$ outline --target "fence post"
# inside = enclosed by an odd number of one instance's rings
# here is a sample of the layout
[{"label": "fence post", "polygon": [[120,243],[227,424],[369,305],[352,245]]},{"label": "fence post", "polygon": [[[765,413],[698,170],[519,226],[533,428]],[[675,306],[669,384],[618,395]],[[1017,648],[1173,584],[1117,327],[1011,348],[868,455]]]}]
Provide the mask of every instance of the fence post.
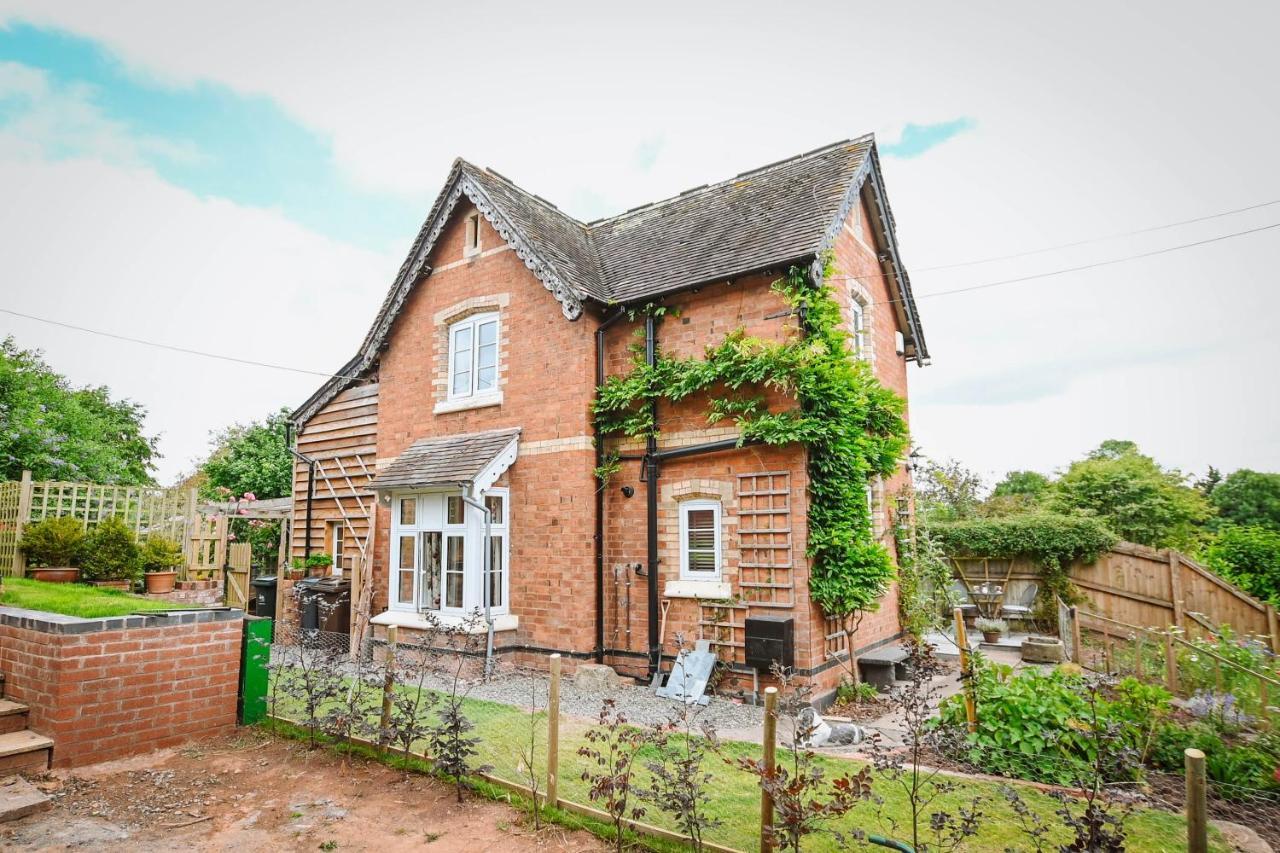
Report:
[{"label": "fence post", "polygon": [[1182,586],[1180,553],[1171,548],[1167,551],[1170,574],[1170,584],[1174,621],[1174,625],[1179,628],[1183,627],[1184,615],[1184,606]]},{"label": "fence post", "polygon": [[546,791],[546,803],[553,808],[558,807],[558,772],[561,664],[561,655],[553,652],[550,656],[550,680],[548,704],[547,786]]},{"label": "fence post", "polygon": [[397,626],[391,625],[386,628],[387,640],[385,651],[385,667],[383,686],[380,725],[378,740],[379,744],[385,744],[387,740],[387,733],[390,729],[395,676],[396,649],[398,637],[398,631]]},{"label": "fence post", "polygon": [[1071,624],[1072,652],[1072,658],[1073,662],[1079,665],[1083,665],[1083,656],[1080,625],[1078,607],[1073,605],[1069,610]]},{"label": "fence post", "polygon": [[[766,777],[771,778],[776,766],[777,693],[777,687],[769,686],[764,690],[764,717],[763,754],[762,759]],[[761,793],[760,853],[769,853],[774,849],[769,831],[772,827],[774,816],[774,804],[773,799],[766,785],[762,785]]]},{"label": "fence post", "polygon": [[964,621],[962,608],[956,607],[953,613],[956,630],[956,642],[959,652],[961,675],[963,686],[967,727],[969,732],[973,733],[977,731],[976,705],[974,695],[973,673],[971,668],[970,651],[967,639],[967,633]]},{"label": "fence post", "polygon": [[1167,629],[1164,633],[1164,642],[1166,677],[1166,687],[1171,694],[1177,695],[1178,677],[1172,629]]},{"label": "fence post", "polygon": [[1278,624],[1276,609],[1272,604],[1266,604],[1266,613],[1269,637],[1272,650],[1275,653],[1280,654],[1280,624]]},{"label": "fence post", "polygon": [[29,519],[32,497],[32,473],[28,470],[23,470],[19,487],[18,506],[14,532],[14,544],[15,548],[13,557],[12,572],[14,576],[21,577],[25,575],[25,557],[20,546],[21,538],[23,529]]},{"label": "fence post", "polygon": [[1207,820],[1205,754],[1198,749],[1188,748],[1184,752],[1185,758],[1187,846],[1188,853],[1207,853]]}]

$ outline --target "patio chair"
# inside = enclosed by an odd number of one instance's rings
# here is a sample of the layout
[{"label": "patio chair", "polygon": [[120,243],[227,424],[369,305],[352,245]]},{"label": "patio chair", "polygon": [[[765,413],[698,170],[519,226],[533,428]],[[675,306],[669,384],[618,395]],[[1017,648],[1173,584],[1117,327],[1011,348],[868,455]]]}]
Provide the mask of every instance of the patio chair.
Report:
[{"label": "patio chair", "polygon": [[1015,603],[1007,603],[1002,606],[1001,611],[1003,617],[1007,618],[1024,620],[1029,618],[1034,606],[1035,601],[1038,595],[1039,586],[1035,582],[1027,585],[1018,599]]},{"label": "patio chair", "polygon": [[954,579],[951,587],[952,595],[952,599],[955,603],[955,606],[960,608],[966,622],[969,622],[978,615],[978,608],[970,599],[968,588],[962,580],[958,579]]}]

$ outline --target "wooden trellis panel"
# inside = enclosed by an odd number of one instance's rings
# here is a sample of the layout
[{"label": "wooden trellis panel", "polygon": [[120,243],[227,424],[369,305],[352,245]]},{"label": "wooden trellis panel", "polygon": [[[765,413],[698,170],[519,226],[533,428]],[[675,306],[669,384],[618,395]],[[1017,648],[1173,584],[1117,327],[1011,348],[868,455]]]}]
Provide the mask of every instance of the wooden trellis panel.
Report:
[{"label": "wooden trellis panel", "polygon": [[790,502],[790,477],[787,471],[737,475],[739,553],[739,584],[742,600],[754,607],[791,608],[795,602],[792,548],[792,521]]},{"label": "wooden trellis panel", "polygon": [[843,627],[840,619],[827,617],[824,621],[824,637],[825,643],[824,650],[826,659],[846,655],[849,649],[849,637]]},{"label": "wooden trellis panel", "polygon": [[17,547],[17,542],[20,528],[19,499],[22,484],[15,481],[0,482],[0,575],[8,575],[17,574],[20,570]]},{"label": "wooden trellis panel", "polygon": [[246,541],[228,544],[228,566],[226,574],[227,585],[225,591],[227,606],[244,609],[247,605],[252,554],[252,545]]},{"label": "wooden trellis panel", "polygon": [[747,615],[747,605],[738,603],[702,603],[699,624],[699,637],[709,641],[719,660],[726,663],[745,665],[745,619]]},{"label": "wooden trellis panel", "polygon": [[151,535],[161,535],[181,542],[194,498],[192,490],[106,485],[58,481],[39,481],[31,483],[30,509],[26,523],[34,523],[50,517],[70,516],[79,520],[86,531],[110,516],[118,517],[141,538]]}]

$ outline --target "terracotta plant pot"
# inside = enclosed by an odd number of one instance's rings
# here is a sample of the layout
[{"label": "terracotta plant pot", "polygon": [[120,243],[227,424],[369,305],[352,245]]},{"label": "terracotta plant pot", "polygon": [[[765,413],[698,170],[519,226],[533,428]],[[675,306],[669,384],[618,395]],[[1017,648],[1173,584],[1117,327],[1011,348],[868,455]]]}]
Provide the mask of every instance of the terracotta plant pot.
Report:
[{"label": "terracotta plant pot", "polygon": [[997,631],[982,631],[984,643],[993,644],[998,643],[1002,634]]},{"label": "terracotta plant pot", "polygon": [[89,583],[96,587],[126,591],[131,589],[132,583],[127,579],[91,581]]},{"label": "terracotta plant pot", "polygon": [[27,576],[38,581],[57,583],[68,583],[75,582],[79,576],[79,569],[72,567],[41,567],[37,568],[28,568]]},{"label": "terracotta plant pot", "polygon": [[162,594],[171,592],[175,589],[176,571],[167,571],[163,572],[148,572],[144,575],[147,594]]}]

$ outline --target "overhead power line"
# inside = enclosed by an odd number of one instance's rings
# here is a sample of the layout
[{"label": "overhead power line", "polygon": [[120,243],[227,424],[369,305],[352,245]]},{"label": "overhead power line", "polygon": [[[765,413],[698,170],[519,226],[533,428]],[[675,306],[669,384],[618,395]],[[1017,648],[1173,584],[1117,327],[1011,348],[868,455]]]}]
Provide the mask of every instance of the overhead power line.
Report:
[{"label": "overhead power line", "polygon": [[1077,247],[1094,243],[1149,233],[1264,208],[1280,204],[1278,199],[1189,219],[1123,232],[1119,232],[1046,247],[1003,255],[952,263],[916,268],[916,272],[924,272],[959,268],[1026,257],[1058,250]]},{"label": "overhead power line", "polygon": [[[1219,242],[1234,238],[1280,228],[1279,222],[1141,253],[1024,276],[975,284],[946,290],[918,294],[914,298],[921,299],[953,295],[1065,275],[1071,273],[1119,264]],[[97,329],[0,307],[0,313],[102,337],[175,352],[240,364],[324,378],[355,378],[344,374],[329,373],[188,348]],[[870,276],[835,276],[835,280],[856,280]],[[894,299],[875,302],[870,304],[894,304],[903,300]]]}]

